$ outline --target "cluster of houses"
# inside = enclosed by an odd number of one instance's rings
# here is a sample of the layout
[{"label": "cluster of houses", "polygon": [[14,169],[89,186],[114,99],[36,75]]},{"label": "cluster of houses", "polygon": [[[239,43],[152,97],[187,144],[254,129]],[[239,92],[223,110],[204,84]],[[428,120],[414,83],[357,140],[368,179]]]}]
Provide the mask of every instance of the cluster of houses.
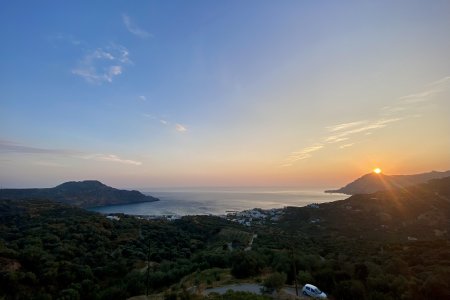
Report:
[{"label": "cluster of houses", "polygon": [[255,207],[254,209],[237,212],[228,213],[226,216],[227,219],[240,224],[247,226],[249,226],[257,224],[261,224],[265,222],[270,222],[274,223],[278,221],[283,213],[283,209],[275,208],[267,210],[260,209]]},{"label": "cluster of houses", "polygon": [[[266,222],[274,223],[278,222],[280,218],[284,212],[284,208],[279,208],[265,209],[255,208],[250,210],[238,211],[227,211],[226,215],[219,216],[246,226],[250,226],[254,225],[268,223]],[[172,221],[180,219],[183,216],[177,215],[138,215],[134,217],[139,219],[154,220],[165,220]],[[120,216],[112,214],[106,216],[107,219],[118,221],[120,220]],[[308,207],[316,209],[320,208],[319,204],[313,203],[306,206]],[[321,221],[321,220],[317,218],[310,221],[312,223],[317,223]]]},{"label": "cluster of houses", "polygon": [[[141,220],[163,220],[174,221],[182,218],[182,216],[178,215],[135,215],[134,217]],[[106,215],[106,218],[110,220],[120,221],[120,216],[115,214],[109,214],[111,215]]]},{"label": "cluster of houses", "polygon": [[[268,222],[273,223],[277,223],[284,212],[284,208],[275,208],[266,210],[258,208],[254,208],[254,209],[237,212],[230,212],[225,216],[229,220],[247,226],[249,226],[266,223]],[[307,205],[307,207],[315,209],[319,209],[321,207],[316,202],[311,204]],[[321,222],[321,219],[317,218],[310,221],[312,223],[317,223]]]}]

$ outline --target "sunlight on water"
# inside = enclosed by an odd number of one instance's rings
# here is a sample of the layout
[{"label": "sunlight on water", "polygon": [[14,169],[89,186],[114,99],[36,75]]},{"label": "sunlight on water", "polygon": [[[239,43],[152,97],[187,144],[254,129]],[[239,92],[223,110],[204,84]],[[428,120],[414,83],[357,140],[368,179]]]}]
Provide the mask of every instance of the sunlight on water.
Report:
[{"label": "sunlight on water", "polygon": [[255,208],[269,209],[272,208],[281,208],[287,206],[304,206],[313,203],[321,203],[344,199],[349,196],[334,194],[325,194],[322,190],[308,191],[296,189],[276,188],[258,188],[254,189],[246,188],[190,188],[186,189],[145,190],[145,193],[161,199],[162,201],[124,205],[108,206],[94,208],[91,210],[103,213],[123,213],[133,215],[200,215],[209,214],[218,215],[225,214],[229,211],[240,211]]}]

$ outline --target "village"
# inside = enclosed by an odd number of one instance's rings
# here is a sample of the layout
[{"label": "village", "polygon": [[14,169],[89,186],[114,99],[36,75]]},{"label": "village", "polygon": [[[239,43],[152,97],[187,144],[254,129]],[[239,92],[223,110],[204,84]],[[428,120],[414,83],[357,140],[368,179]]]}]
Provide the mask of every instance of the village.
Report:
[{"label": "village", "polygon": [[266,223],[267,222],[275,223],[279,220],[283,213],[284,208],[276,208],[265,210],[258,208],[253,208],[255,209],[240,211],[242,212],[231,212],[226,215],[226,219],[227,219],[233,222],[236,222],[242,225],[249,226]]},{"label": "village", "polygon": [[[241,211],[227,211],[225,214],[217,216],[240,224],[249,227],[253,225],[272,224],[276,224],[280,219],[284,213],[285,207],[281,208],[277,208],[267,209],[255,208],[247,210]],[[135,217],[139,219],[152,220],[161,220],[174,221],[183,217],[181,215],[173,214],[166,215],[136,215]],[[110,214],[105,217],[111,220],[120,221],[120,214]],[[310,203],[306,207],[317,209],[320,207],[318,203]],[[317,223],[321,221],[320,219],[312,219],[309,223]]]}]

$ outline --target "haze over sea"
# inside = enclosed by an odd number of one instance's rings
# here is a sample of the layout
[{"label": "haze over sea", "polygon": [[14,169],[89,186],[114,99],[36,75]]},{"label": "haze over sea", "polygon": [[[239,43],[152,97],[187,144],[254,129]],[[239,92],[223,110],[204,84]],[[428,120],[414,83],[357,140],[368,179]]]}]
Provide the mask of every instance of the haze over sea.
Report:
[{"label": "haze over sea", "polygon": [[222,188],[182,188],[160,189],[147,189],[141,190],[146,194],[151,195],[160,199],[161,201],[132,204],[97,207],[90,210],[106,214],[115,213],[123,213],[131,215],[151,215],[155,216],[166,215],[222,215],[232,211],[241,211],[256,208],[268,209],[275,208],[281,208],[287,206],[304,206],[313,203],[323,203],[347,198],[348,196],[340,194],[327,194],[323,192],[324,189],[307,190],[298,188],[277,188],[273,187],[241,188]]}]

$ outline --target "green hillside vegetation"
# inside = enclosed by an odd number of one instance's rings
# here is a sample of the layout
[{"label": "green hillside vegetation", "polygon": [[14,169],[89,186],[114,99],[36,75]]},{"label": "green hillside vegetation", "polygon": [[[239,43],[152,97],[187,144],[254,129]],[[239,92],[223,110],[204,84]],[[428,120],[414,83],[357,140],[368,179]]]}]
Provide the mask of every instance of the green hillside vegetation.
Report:
[{"label": "green hillside vegetation", "polygon": [[[173,221],[140,219],[132,216],[118,215],[121,220],[111,220],[99,214],[47,200],[0,200],[0,298],[9,299],[124,299],[146,293],[148,281],[149,292],[167,299],[267,299],[267,297],[238,292],[225,295],[202,295],[203,289],[239,282],[253,282],[263,284],[272,289],[280,289],[280,281],[292,285],[296,279],[299,284],[312,283],[336,299],[450,299],[450,255],[450,177],[402,190],[353,196],[346,200],[323,204],[318,207],[286,208],[280,222],[263,224],[248,227],[214,216],[192,216]],[[251,249],[246,249],[253,234],[257,234]]]}]

